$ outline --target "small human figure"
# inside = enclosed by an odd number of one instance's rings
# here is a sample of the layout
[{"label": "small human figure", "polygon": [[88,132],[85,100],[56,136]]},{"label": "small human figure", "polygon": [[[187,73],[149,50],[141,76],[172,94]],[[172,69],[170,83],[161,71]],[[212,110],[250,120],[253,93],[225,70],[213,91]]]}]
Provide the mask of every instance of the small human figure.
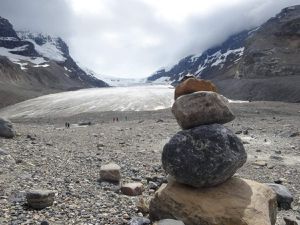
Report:
[{"label": "small human figure", "polygon": [[117,118],[116,116],[116,121],[119,122],[118,116]]}]

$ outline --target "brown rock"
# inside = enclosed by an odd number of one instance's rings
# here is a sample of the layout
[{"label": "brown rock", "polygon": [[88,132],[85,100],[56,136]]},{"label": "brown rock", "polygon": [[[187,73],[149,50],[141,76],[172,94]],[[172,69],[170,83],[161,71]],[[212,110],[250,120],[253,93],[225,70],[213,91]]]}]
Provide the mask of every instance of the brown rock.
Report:
[{"label": "brown rock", "polygon": [[183,221],[185,225],[245,225],[274,225],[276,221],[276,194],[267,186],[254,181],[234,177],[219,186],[207,188],[195,188],[174,182],[167,184],[163,184],[159,190],[155,193],[155,197],[150,201],[150,219],[157,220],[169,218],[178,219]]},{"label": "brown rock", "polygon": [[266,161],[262,160],[255,160],[257,161],[253,162],[253,165],[259,166],[263,167],[268,165]]},{"label": "brown rock", "polygon": [[111,163],[101,166],[100,171],[100,176],[101,180],[109,181],[114,182],[119,182],[121,177],[120,172],[120,166],[114,163]]},{"label": "brown rock", "polygon": [[184,95],[177,99],[174,103],[172,107],[172,111],[179,125],[184,129],[188,129],[202,125],[207,124],[211,124],[215,123],[222,124],[232,121],[235,117],[229,108],[228,104],[225,97],[214,92],[206,91],[200,91],[190,94]]},{"label": "brown rock", "polygon": [[134,183],[129,183],[122,185],[121,190],[122,193],[126,195],[133,196],[141,195],[143,191],[143,184],[138,182]]},{"label": "brown rock", "polygon": [[189,78],[180,83],[175,89],[175,94],[174,98],[175,100],[179,97],[183,95],[189,94],[194,92],[203,91],[208,91],[217,92],[217,89],[215,85],[211,82],[207,80],[198,79],[194,77],[190,78]]}]

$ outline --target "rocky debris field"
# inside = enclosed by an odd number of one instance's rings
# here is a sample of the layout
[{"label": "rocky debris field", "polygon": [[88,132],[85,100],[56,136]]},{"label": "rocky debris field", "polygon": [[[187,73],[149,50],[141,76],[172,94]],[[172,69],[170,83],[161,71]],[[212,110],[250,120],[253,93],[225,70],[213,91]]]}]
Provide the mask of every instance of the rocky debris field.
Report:
[{"label": "rocky debris field", "polygon": [[[170,109],[151,112],[106,112],[94,114],[83,114],[66,118],[54,118],[16,119],[12,121],[17,134],[13,139],[0,138],[0,160],[1,164],[0,177],[0,224],[127,224],[131,221],[139,221],[134,217],[148,217],[147,204],[161,184],[167,182],[166,175],[161,165],[161,156],[163,147],[173,135],[177,133],[180,129]],[[283,217],[300,219],[300,104],[273,102],[250,102],[252,103],[231,104],[232,110],[236,116],[235,120],[224,125],[241,138],[248,155],[246,164],[238,170],[235,176],[264,183],[280,183],[287,187],[293,196],[292,209],[278,211],[276,225],[285,225]],[[29,190],[50,190],[55,193],[53,205],[39,210],[33,209],[27,202],[26,195]],[[101,167],[111,162],[120,166],[120,184],[101,180],[100,173]],[[138,183],[143,185],[142,195],[130,196],[121,190],[121,184]],[[65,128],[65,122],[70,122],[70,128]],[[78,126],[79,123],[87,124],[91,121],[91,125]],[[118,116],[118,122],[112,121]]]}]

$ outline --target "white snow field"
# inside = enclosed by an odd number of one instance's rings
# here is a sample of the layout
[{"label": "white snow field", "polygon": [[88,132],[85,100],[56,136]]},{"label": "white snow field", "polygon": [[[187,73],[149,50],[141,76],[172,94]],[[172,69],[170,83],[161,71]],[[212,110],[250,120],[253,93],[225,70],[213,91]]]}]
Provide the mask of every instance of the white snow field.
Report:
[{"label": "white snow field", "polygon": [[174,90],[171,86],[165,85],[144,85],[142,86],[121,87],[82,89],[83,90],[65,92],[47,95],[32,99],[1,109],[0,110],[0,117],[13,118],[21,118],[19,117],[27,118],[50,117],[63,117],[88,112],[115,111],[142,111],[157,110],[171,107],[174,96]]}]

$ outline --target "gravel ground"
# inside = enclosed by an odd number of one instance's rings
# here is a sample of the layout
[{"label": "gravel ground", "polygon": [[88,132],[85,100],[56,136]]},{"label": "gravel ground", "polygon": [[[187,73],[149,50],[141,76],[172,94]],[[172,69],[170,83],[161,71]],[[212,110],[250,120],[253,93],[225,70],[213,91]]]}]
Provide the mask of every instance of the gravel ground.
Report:
[{"label": "gravel ground", "polygon": [[[3,164],[0,174],[0,224],[40,224],[44,219],[51,224],[126,224],[133,216],[142,216],[142,212],[138,211],[137,203],[141,197],[130,197],[120,194],[119,185],[99,181],[99,173],[101,165],[111,162],[115,162],[121,166],[122,182],[141,181],[144,185],[143,199],[147,200],[154,195],[154,190],[149,188],[148,180],[163,180],[166,175],[161,167],[161,151],[167,140],[179,130],[178,126],[169,109],[152,112],[105,112],[94,114],[83,114],[71,117],[24,119],[20,118],[13,121],[18,135],[13,139],[0,139],[0,148],[6,151],[14,158],[16,163]],[[300,216],[300,104],[273,102],[252,102],[240,104],[232,104],[232,108],[236,115],[236,120],[225,125],[236,132],[243,141],[248,154],[248,162],[238,171],[237,176],[263,182],[273,182],[279,180],[291,191],[294,197],[293,209],[286,211],[279,211],[277,224],[283,224],[282,217],[287,215]],[[54,205],[39,211],[30,209],[26,204],[25,193],[31,189],[47,189],[54,190],[56,194]],[[79,126],[75,124],[84,121],[92,121],[92,126]],[[268,166],[255,166],[255,160],[264,160]],[[70,122],[72,126],[68,129],[64,128],[64,122]],[[113,117],[118,117],[120,122],[113,122]]]}]

